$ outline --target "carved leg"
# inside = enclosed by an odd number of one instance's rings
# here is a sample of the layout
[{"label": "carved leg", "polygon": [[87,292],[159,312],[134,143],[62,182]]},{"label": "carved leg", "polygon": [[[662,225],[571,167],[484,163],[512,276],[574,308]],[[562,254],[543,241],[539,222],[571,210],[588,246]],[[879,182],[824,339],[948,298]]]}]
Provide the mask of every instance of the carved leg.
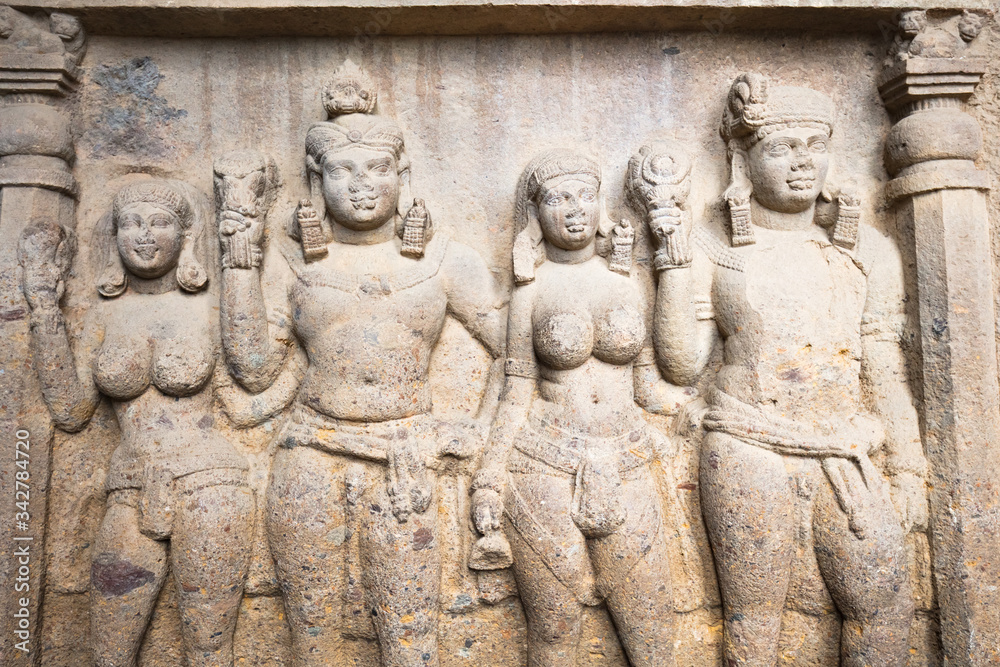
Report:
[{"label": "carved leg", "polygon": [[702,505],[715,560],[724,608],[724,656],[728,666],[771,667],[776,661],[782,613],[789,583],[795,522],[793,493],[782,457],[716,432],[709,432],[704,441],[700,463],[700,474]]},{"label": "carved leg", "polygon": [[907,665],[909,634],[914,610],[902,529],[888,493],[859,494],[865,505],[862,510],[872,519],[865,539],[861,540],[851,532],[846,514],[841,510],[830,484],[824,480],[817,489],[813,530],[817,560],[827,586],[843,617],[841,645],[843,667],[877,666],[882,667]]},{"label": "carved leg", "polygon": [[399,523],[392,511],[392,503],[387,492],[384,467],[371,466],[367,491],[361,502],[361,539],[360,543],[362,578],[371,607],[384,667],[433,667],[439,664],[437,639],[441,567],[437,528],[438,506],[435,496],[426,512],[410,514],[405,523]]},{"label": "carved leg", "polygon": [[[583,606],[576,593],[564,581],[577,583],[582,587],[593,587],[593,577],[585,539],[570,518],[573,481],[568,477],[516,474],[509,484],[521,498],[524,510],[531,513],[530,519],[519,511],[509,493],[505,502],[516,518],[519,528],[507,517],[505,531],[511,546],[514,563],[513,568],[528,627],[528,667],[575,667],[580,640]],[[531,534],[531,527],[523,524],[535,520],[539,528],[545,530],[545,539],[526,539],[521,531]],[[555,576],[549,566],[556,568],[563,576],[563,582]]]},{"label": "carved leg", "polygon": [[617,628],[619,637],[633,667],[669,667],[674,664],[674,641],[675,619],[666,530],[661,519],[660,495],[651,474],[643,470],[636,476],[623,482],[624,505],[630,509],[625,522],[612,536],[591,540],[591,552],[600,588],[604,592],[607,605]]},{"label": "carved leg", "polygon": [[231,667],[233,663],[233,637],[248,568],[255,502],[252,490],[244,486],[215,485],[178,496],[170,550],[172,570],[177,589],[188,667]]},{"label": "carved leg", "polygon": [[343,639],[340,630],[344,572],[343,547],[347,539],[343,471],[346,460],[303,447],[292,449],[280,448],[275,457],[270,484],[267,493],[267,531],[292,637],[293,667],[325,667],[342,664]]},{"label": "carved leg", "polygon": [[112,495],[96,539],[95,556],[91,569],[91,637],[95,667],[135,667],[142,638],[149,622],[155,602],[166,576],[168,562],[166,543],[149,538],[139,531],[137,510],[134,503],[116,501],[115,496],[126,492],[120,492]]}]

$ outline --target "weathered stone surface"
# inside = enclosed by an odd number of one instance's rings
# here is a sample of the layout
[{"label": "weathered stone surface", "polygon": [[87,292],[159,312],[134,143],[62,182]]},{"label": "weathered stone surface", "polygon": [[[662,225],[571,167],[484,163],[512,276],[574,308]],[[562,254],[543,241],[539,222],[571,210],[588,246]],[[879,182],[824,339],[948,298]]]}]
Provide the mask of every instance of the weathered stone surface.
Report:
[{"label": "weathered stone surface", "polygon": [[3,424],[31,431],[32,547],[29,654],[16,649],[15,452],[3,459],[0,574],[4,664],[81,665],[888,665],[991,664],[1000,650],[996,594],[998,410],[993,228],[1000,206],[991,182],[1000,174],[998,28],[977,0],[914,9],[900,3],[683,3],[405,3],[60,2],[56,13],[42,0],[24,12],[0,12],[0,276],[3,287]]}]

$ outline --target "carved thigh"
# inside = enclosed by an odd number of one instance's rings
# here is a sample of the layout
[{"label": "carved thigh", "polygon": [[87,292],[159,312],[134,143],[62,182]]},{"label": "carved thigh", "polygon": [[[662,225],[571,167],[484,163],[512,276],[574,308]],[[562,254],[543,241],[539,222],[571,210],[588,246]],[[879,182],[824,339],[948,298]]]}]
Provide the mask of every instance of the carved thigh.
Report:
[{"label": "carved thigh", "polygon": [[623,482],[623,499],[628,511],[625,523],[614,534],[590,541],[590,551],[597,573],[598,585],[604,596],[631,664],[636,667],[667,667],[673,663],[674,622],[674,608],[667,538],[662,522],[661,498],[654,479],[648,470],[644,467],[630,473]]},{"label": "carved thigh", "polygon": [[[142,637],[148,624],[158,594],[166,577],[168,563],[166,542],[151,539],[140,532],[134,490],[113,492],[96,539],[95,557],[91,569],[91,632],[96,666],[102,667],[135,665]],[[132,502],[116,502],[116,496],[131,494]]]},{"label": "carved thigh", "polygon": [[433,498],[427,510],[422,513],[411,513],[402,524],[393,513],[385,479],[385,467],[368,465],[365,490],[357,506],[360,528],[360,554],[361,574],[382,654],[383,664],[387,667],[437,665],[437,623],[441,568],[437,529],[437,497]]},{"label": "carved thigh", "polygon": [[[346,460],[305,447],[281,449],[276,454],[266,500],[267,533],[294,640],[307,643],[315,648],[339,642],[340,605],[344,579],[342,548],[348,537],[344,508],[345,504],[343,472]],[[305,655],[299,646],[295,655]]]},{"label": "carved thigh", "polygon": [[867,515],[869,528],[863,540],[851,531],[847,515],[841,508],[830,484],[824,479],[818,486],[814,513],[813,532],[818,564],[831,594],[845,618],[861,620],[874,617],[893,609],[912,612],[911,594],[904,537],[897,514],[887,493],[881,483],[872,492],[859,494],[862,504],[861,511]]},{"label": "carved thigh", "polygon": [[231,650],[232,637],[249,563],[255,501],[253,491],[246,486],[215,485],[177,496],[177,513],[172,534],[170,550],[173,574],[177,587],[185,640],[190,650],[218,650],[224,646]]}]

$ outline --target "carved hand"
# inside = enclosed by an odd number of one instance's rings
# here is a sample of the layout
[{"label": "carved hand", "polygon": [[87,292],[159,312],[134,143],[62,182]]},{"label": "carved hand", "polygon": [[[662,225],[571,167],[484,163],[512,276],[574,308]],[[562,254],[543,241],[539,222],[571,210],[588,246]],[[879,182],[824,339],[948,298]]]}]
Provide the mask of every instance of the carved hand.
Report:
[{"label": "carved hand", "polygon": [[264,240],[264,220],[247,216],[233,210],[226,209],[220,212],[218,221],[220,240],[222,248],[224,267],[247,268],[260,265],[262,254],[261,246]]},{"label": "carved hand", "polygon": [[900,516],[904,532],[921,531],[927,529],[929,513],[926,496],[926,488],[924,480],[916,474],[904,472],[892,477],[891,495],[895,506]]},{"label": "carved hand", "polygon": [[662,202],[653,202],[650,206],[648,216],[648,224],[656,246],[654,265],[656,269],[679,268],[690,266],[692,259],[689,242],[690,230],[689,217],[672,199]]},{"label": "carved hand", "polygon": [[69,271],[74,250],[72,237],[63,227],[56,223],[38,223],[25,228],[19,240],[18,251],[18,261],[22,268],[22,291],[32,312],[42,312],[58,310],[58,305],[65,291],[65,281]]},{"label": "carved hand", "polygon": [[459,459],[471,459],[479,454],[482,450],[489,433],[489,427],[473,419],[464,419],[441,425],[441,437],[436,457],[450,456]]},{"label": "carved hand", "polygon": [[484,536],[500,530],[503,511],[503,502],[498,492],[492,489],[482,488],[474,491],[472,502],[473,521],[478,532]]}]

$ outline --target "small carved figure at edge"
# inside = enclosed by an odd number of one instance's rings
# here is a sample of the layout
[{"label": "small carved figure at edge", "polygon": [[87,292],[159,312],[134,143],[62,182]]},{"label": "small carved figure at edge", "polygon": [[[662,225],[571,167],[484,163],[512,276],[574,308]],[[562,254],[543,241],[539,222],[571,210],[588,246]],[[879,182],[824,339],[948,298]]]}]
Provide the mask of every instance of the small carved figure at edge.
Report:
[{"label": "small carved figure at edge", "polygon": [[[667,438],[647,425],[636,402],[651,410],[668,411],[670,391],[656,369],[649,316],[639,284],[629,277],[634,233],[627,220],[613,225],[602,211],[600,169],[593,160],[575,153],[559,151],[539,155],[523,173],[517,189],[514,264],[516,283],[509,310],[505,390],[480,471],[474,479],[473,516],[478,531],[497,548],[502,528],[509,540],[515,576],[528,623],[528,664],[539,666],[575,666],[584,660],[578,654],[584,607],[606,602],[631,665],[673,665],[674,611],[663,510],[650,465],[655,456],[670,456]],[[599,244],[609,251],[607,260],[596,251]]]},{"label": "small carved figure at edge", "polygon": [[112,401],[122,438],[113,455],[106,479],[107,507],[95,543],[91,575],[91,640],[96,667],[130,667],[136,665],[141,642],[168,570],[172,571],[178,596],[184,651],[188,665],[230,667],[233,663],[233,634],[247,570],[255,500],[247,479],[248,463],[228,441],[213,431],[211,378],[220,350],[215,300],[204,292],[209,275],[197,255],[199,236],[211,214],[205,197],[179,181],[145,180],[127,185],[115,195],[112,215],[97,232],[105,236],[107,264],[97,288],[105,300],[90,309],[90,321],[74,357],[59,304],[73,253],[73,238],[58,224],[27,227],[19,244],[24,293],[30,307],[33,354],[44,397],[57,427],[73,433],[88,424],[102,394]]},{"label": "small carved figure at edge", "polygon": [[[483,260],[469,248],[433,232],[427,207],[409,197],[409,164],[400,127],[390,119],[375,114],[376,92],[370,79],[349,61],[339,71],[323,97],[331,120],[313,125],[305,137],[312,198],[300,205],[292,231],[303,246],[285,254],[294,275],[288,288],[289,315],[267,312],[261,282],[264,216],[226,203],[227,195],[220,196],[219,222],[223,245],[223,340],[231,373],[245,388],[258,393],[275,381],[292,346],[303,346],[309,364],[275,458],[267,498],[268,534],[292,635],[293,666],[346,664],[345,636],[377,639],[383,665],[394,667],[438,665],[437,629],[441,567],[434,469],[444,456],[474,459],[486,437],[478,422],[442,423],[430,415],[429,359],[450,313],[496,358],[503,350],[504,303]],[[217,181],[231,168],[216,164]]]},{"label": "small carved figure at edge", "polygon": [[[733,82],[720,129],[729,151],[732,182],[725,194],[730,216],[730,244],[703,227],[690,234],[696,251],[689,267],[665,266],[658,289],[675,293],[675,307],[662,309],[655,324],[654,339],[675,353],[664,359],[667,380],[688,385],[704,367],[717,336],[723,341],[723,365],[709,394],[700,464],[701,498],[723,598],[725,664],[774,665],[797,541],[812,541],[821,574],[842,618],[841,665],[906,665],[913,608],[904,535],[926,524],[925,462],[901,346],[905,299],[901,258],[894,243],[859,220],[859,200],[846,191],[837,195],[837,213],[818,217],[818,204],[836,199],[826,186],[834,109],[829,97],[808,88],[772,87],[758,74],[743,74]],[[648,208],[652,222],[666,214],[656,205]]]}]

